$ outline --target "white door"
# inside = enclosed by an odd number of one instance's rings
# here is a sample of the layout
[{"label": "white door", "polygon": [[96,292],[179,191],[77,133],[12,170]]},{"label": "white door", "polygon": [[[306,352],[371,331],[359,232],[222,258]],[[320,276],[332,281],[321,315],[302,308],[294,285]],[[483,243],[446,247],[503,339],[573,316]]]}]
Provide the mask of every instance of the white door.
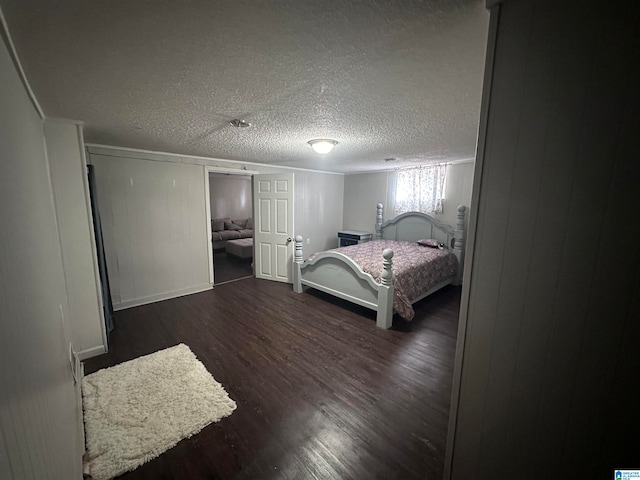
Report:
[{"label": "white door", "polygon": [[254,209],[255,214],[254,235],[255,275],[259,278],[283,282],[292,283],[293,239],[293,220],[294,178],[293,173],[254,175],[253,187]]}]

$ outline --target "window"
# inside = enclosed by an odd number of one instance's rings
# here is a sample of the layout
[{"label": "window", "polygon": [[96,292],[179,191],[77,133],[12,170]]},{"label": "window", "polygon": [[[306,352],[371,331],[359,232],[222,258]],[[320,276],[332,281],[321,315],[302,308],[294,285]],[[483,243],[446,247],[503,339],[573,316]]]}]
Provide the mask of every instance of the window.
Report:
[{"label": "window", "polygon": [[436,164],[413,167],[400,168],[396,172],[396,182],[394,208],[396,214],[412,211],[417,211],[430,214],[443,212],[444,193],[447,168],[447,164]]}]

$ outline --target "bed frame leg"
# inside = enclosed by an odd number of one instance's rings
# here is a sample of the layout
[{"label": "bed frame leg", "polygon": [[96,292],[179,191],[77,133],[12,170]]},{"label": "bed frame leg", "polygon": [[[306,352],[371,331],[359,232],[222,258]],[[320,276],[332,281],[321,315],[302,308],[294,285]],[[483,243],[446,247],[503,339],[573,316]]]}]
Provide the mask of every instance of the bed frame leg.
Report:
[{"label": "bed frame leg", "polygon": [[389,286],[381,286],[378,292],[378,306],[376,322],[376,326],[379,328],[388,329],[392,326],[393,314],[393,285]]},{"label": "bed frame leg", "polygon": [[303,292],[301,280],[301,267],[303,260],[303,256],[302,249],[303,239],[301,235],[297,235],[294,240],[295,249],[294,252],[293,275],[293,291],[296,293],[301,293]]}]

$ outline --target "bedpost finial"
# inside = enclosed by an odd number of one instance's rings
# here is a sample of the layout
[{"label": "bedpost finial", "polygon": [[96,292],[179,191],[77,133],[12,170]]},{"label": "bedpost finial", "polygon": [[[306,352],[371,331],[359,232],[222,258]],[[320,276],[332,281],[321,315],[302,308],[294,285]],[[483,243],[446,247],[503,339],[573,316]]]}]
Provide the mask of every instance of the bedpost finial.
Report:
[{"label": "bedpost finial", "polygon": [[382,233],[381,228],[383,221],[383,204],[378,202],[377,207],[376,221],[375,228],[375,238],[378,239],[382,239]]},{"label": "bedpost finial", "polygon": [[302,250],[303,238],[300,234],[295,236],[294,249],[294,262],[297,263],[302,263],[303,261],[303,255]]},{"label": "bedpost finial", "polygon": [[383,255],[383,268],[380,280],[382,285],[386,285],[388,286],[392,285],[392,280],[393,276],[392,269],[392,258],[394,254],[392,249],[387,248],[383,250],[382,257]]},{"label": "bedpost finial", "polygon": [[457,258],[462,265],[462,256],[465,246],[465,212],[466,208],[463,204],[458,207],[457,219],[455,227],[455,232],[453,248],[459,252],[460,252],[460,256]]},{"label": "bedpost finial", "polygon": [[465,217],[466,206],[460,204],[457,208],[457,217],[456,228],[457,232],[456,232],[458,237],[464,237]]},{"label": "bedpost finial", "polygon": [[461,231],[460,233],[465,230],[464,229],[464,222],[465,216],[466,206],[460,204],[457,208],[457,216],[456,229]]}]

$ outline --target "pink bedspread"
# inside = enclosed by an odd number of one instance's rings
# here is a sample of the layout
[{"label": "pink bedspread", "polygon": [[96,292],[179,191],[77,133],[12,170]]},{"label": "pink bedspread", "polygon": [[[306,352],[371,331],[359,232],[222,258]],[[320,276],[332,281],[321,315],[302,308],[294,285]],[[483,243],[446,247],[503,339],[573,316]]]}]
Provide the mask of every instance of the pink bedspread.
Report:
[{"label": "pink bedspread", "polygon": [[382,253],[384,249],[391,248],[394,253],[392,260],[393,282],[395,292],[393,306],[396,313],[406,320],[412,320],[415,314],[412,304],[413,300],[440,282],[454,276],[458,267],[458,261],[455,255],[446,249],[439,249],[422,246],[412,242],[383,240],[376,240],[365,243],[332,249],[348,256],[379,282],[383,260]]}]

